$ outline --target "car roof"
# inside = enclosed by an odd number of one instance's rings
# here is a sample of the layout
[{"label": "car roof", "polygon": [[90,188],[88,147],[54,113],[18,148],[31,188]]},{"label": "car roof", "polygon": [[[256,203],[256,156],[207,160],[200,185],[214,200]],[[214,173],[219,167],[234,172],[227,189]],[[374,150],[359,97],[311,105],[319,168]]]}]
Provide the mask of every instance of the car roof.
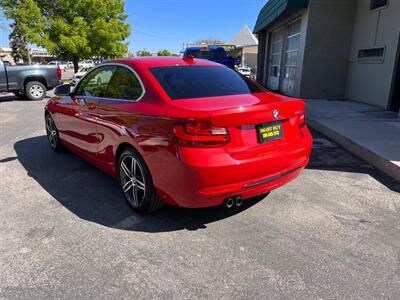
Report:
[{"label": "car roof", "polygon": [[223,66],[223,65],[213,62],[209,60],[199,59],[195,59],[191,60],[180,57],[165,57],[149,56],[147,57],[139,57],[135,58],[121,59],[109,61],[106,63],[121,63],[136,66],[134,65],[139,65],[143,66],[147,68],[161,67],[172,66],[199,65],[206,66]]}]

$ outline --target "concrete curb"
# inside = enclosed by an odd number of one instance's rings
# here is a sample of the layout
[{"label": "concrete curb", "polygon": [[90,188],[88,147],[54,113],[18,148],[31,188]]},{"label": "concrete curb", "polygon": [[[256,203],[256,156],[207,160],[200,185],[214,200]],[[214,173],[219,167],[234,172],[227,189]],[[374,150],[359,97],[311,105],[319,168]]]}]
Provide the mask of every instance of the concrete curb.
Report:
[{"label": "concrete curb", "polygon": [[400,182],[400,167],[389,160],[377,154],[365,147],[361,145],[356,143],[350,139],[315,120],[307,120],[307,125],[308,125],[315,130],[320,132],[349,151],[355,155],[359,157],[365,161],[371,164],[383,172],[399,182]]}]

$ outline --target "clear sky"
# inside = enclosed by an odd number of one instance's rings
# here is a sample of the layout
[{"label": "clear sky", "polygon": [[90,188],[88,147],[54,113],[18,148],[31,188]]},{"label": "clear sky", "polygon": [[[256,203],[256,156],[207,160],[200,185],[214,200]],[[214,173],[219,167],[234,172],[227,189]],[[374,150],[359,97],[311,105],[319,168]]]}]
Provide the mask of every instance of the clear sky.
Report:
[{"label": "clear sky", "polygon": [[[182,50],[183,43],[192,42],[205,38],[217,38],[227,42],[246,24],[253,30],[259,11],[268,0],[125,0],[125,10],[128,16],[127,22],[132,25],[132,31],[131,35],[128,39],[130,43],[129,49],[134,52],[145,49],[151,52],[156,52],[161,49],[165,49],[175,52]],[[8,32],[0,28],[0,46],[8,46]],[[0,24],[6,24],[6,21],[1,20]]]}]

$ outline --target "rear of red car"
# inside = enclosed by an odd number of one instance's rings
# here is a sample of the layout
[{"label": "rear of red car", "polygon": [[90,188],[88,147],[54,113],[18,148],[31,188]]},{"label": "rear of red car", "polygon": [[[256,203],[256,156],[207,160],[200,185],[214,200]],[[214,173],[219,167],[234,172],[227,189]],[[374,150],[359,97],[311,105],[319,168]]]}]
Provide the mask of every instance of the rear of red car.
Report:
[{"label": "rear of red car", "polygon": [[171,104],[183,110],[202,112],[206,117],[193,120],[183,120],[173,128],[173,138],[175,142],[177,160],[179,160],[179,172],[171,172],[169,180],[178,183],[170,188],[154,180],[156,187],[160,187],[159,192],[163,198],[184,207],[202,207],[219,205],[231,197],[248,198],[266,193],[294,179],[308,163],[312,142],[312,138],[305,124],[304,104],[302,100],[284,97],[268,92],[256,83],[224,67],[212,66],[185,66],[181,67],[156,68],[151,71],[166,93]]}]

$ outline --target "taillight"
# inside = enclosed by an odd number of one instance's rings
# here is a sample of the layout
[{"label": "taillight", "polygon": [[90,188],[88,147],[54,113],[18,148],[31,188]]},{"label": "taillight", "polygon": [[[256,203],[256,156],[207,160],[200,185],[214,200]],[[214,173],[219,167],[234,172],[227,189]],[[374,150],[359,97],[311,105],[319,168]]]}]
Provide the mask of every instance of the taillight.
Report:
[{"label": "taillight", "polygon": [[219,146],[224,144],[229,141],[229,134],[227,128],[223,127],[215,127],[211,126],[208,122],[195,122],[193,123],[189,123],[177,126],[174,129],[174,133],[177,138],[179,143],[189,146]]},{"label": "taillight", "polygon": [[57,72],[57,76],[59,80],[61,80],[62,74],[60,67],[58,65]]}]

